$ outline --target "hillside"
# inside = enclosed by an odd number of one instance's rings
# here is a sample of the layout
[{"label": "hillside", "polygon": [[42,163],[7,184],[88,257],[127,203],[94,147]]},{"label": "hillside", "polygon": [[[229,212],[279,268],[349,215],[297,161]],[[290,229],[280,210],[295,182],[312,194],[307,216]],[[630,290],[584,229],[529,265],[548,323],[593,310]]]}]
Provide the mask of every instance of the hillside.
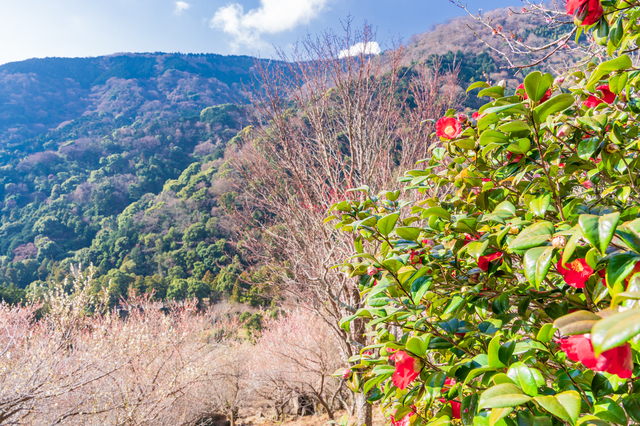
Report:
[{"label": "hillside", "polygon": [[190,55],[156,53],[152,54],[121,54],[92,58],[57,58],[35,59],[5,64],[0,67],[0,145],[16,142],[28,137],[66,126],[80,117],[100,117],[101,122],[112,125],[130,124],[137,120],[147,121],[160,118],[164,119],[195,114],[207,106],[246,101],[241,85],[251,83],[254,58],[243,56],[226,56],[210,54]]}]

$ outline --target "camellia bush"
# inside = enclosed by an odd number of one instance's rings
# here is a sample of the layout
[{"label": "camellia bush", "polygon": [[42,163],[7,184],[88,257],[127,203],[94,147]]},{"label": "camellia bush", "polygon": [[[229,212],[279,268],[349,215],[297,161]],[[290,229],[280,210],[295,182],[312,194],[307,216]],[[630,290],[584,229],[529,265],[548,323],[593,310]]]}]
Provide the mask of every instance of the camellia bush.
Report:
[{"label": "camellia bush", "polygon": [[350,360],[349,370],[341,373],[352,389],[367,392],[370,402],[379,401],[394,426],[458,423],[483,426],[599,425],[640,423],[640,147],[639,102],[640,72],[631,57],[637,46],[640,1],[569,0],[566,8],[581,32],[592,34],[610,56],[560,77],[531,71],[513,96],[506,96],[504,85],[474,84],[469,88],[493,99],[470,117],[451,110],[435,124],[440,143],[432,145],[431,155],[403,177],[404,191],[372,193],[368,187],[354,188],[352,200],[335,203],[327,220],[345,233],[353,233],[355,253],[340,267],[356,279],[365,304],[340,324],[347,331],[355,321],[366,321],[371,344]]}]

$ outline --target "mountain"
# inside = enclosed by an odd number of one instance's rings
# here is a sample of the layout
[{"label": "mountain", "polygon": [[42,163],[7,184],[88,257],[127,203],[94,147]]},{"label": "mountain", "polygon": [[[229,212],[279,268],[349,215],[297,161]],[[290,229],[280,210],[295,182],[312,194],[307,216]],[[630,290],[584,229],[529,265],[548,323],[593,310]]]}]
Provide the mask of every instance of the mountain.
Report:
[{"label": "mountain", "polygon": [[0,146],[15,143],[30,137],[67,126],[81,117],[85,120],[99,117],[101,122],[113,125],[130,124],[137,120],[145,121],[193,115],[208,106],[230,103],[242,103],[247,101],[242,85],[251,84],[255,59],[247,56],[226,56],[210,54],[190,55],[156,53],[152,54],[121,54],[92,58],[57,58],[33,59],[0,65]]}]

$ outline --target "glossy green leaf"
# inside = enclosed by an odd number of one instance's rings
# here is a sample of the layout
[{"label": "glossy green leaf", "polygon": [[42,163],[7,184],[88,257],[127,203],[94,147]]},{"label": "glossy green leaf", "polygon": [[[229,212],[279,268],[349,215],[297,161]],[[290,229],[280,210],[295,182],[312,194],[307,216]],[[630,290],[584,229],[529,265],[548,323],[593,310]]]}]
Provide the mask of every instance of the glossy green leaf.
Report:
[{"label": "glossy green leaf", "polygon": [[611,315],[597,322],[593,327],[591,331],[591,339],[596,356],[605,351],[622,345],[640,333],[640,309],[634,309]]},{"label": "glossy green leaf", "polygon": [[566,263],[571,257],[575,251],[578,243],[581,239],[583,235],[582,231],[579,226],[573,228],[574,232],[570,239],[568,240],[566,245],[564,248],[562,256],[562,265],[565,265]]},{"label": "glossy green leaf", "polygon": [[609,398],[603,398],[597,402],[594,406],[593,413],[598,417],[604,420],[621,425],[627,426],[628,422],[627,416],[621,406],[616,402]]},{"label": "glossy green leaf", "polygon": [[510,366],[507,372],[507,376],[513,380],[517,386],[519,386],[527,395],[532,396],[538,396],[538,391],[536,381],[533,374],[527,365],[521,362],[516,362]]},{"label": "glossy green leaf", "polygon": [[383,217],[378,221],[377,226],[379,232],[384,236],[388,236],[393,230],[398,220],[399,216],[396,212]]},{"label": "glossy green leaf", "polygon": [[581,400],[579,394],[575,391],[568,391],[552,396],[538,396],[533,399],[540,407],[561,419],[562,420],[575,424],[579,416],[581,407]]},{"label": "glossy green leaf", "polygon": [[596,248],[602,253],[604,254],[614,235],[619,221],[620,216],[619,212],[612,213],[603,216],[587,215],[581,215],[579,218],[579,224],[585,238]]},{"label": "glossy green leaf", "polygon": [[539,217],[544,217],[545,214],[550,205],[551,201],[551,194],[547,193],[540,196],[531,201],[529,207],[532,212],[535,215]]},{"label": "glossy green leaf", "polygon": [[589,333],[596,322],[601,320],[601,317],[589,311],[580,310],[561,317],[555,320],[554,325],[557,328],[565,335],[576,335]]},{"label": "glossy green leaf", "polygon": [[504,368],[506,365],[500,360],[500,356],[499,351],[501,346],[500,341],[500,335],[498,334],[492,338],[489,344],[487,353],[489,362],[489,366],[495,368]]},{"label": "glossy green leaf", "polygon": [[530,73],[525,77],[524,81],[524,85],[526,93],[529,99],[538,102],[544,97],[546,93],[553,83],[554,79],[552,75],[548,73],[544,74],[544,75],[538,71],[535,71]]},{"label": "glossy green leaf", "polygon": [[555,230],[553,224],[545,221],[546,222],[540,222],[526,228],[513,240],[509,243],[509,247],[513,250],[524,250],[538,246],[550,240],[551,236]]},{"label": "glossy green leaf", "polygon": [[597,67],[591,75],[585,86],[590,90],[594,90],[596,85],[600,80],[604,76],[614,71],[623,70],[627,69],[632,67],[632,61],[628,55],[623,55],[618,57],[602,63]]},{"label": "glossy green leaf", "polygon": [[553,255],[556,250],[552,247],[538,247],[527,250],[523,259],[524,273],[528,281],[537,288],[542,284],[551,266]]},{"label": "glossy green leaf", "polygon": [[538,123],[543,122],[551,115],[564,110],[572,106],[576,99],[570,94],[559,94],[561,95],[554,96],[545,102],[541,104],[534,109],[534,117]]},{"label": "glossy green leaf", "polygon": [[473,426],[473,419],[477,413],[478,401],[478,394],[474,393],[467,396],[462,400],[461,405],[461,419],[464,426]]},{"label": "glossy green leaf", "polygon": [[515,385],[506,383],[491,387],[482,393],[479,400],[478,409],[489,408],[493,408],[514,407],[525,403],[531,400],[531,397],[527,395],[518,387]]},{"label": "glossy green leaf", "polygon": [[[626,277],[629,276],[634,269],[636,263],[640,262],[640,255],[632,252],[627,252],[614,255],[610,259],[606,271],[606,283],[610,290],[615,288],[625,280]],[[618,293],[622,292],[625,288],[622,288],[614,292],[613,296]]]}]

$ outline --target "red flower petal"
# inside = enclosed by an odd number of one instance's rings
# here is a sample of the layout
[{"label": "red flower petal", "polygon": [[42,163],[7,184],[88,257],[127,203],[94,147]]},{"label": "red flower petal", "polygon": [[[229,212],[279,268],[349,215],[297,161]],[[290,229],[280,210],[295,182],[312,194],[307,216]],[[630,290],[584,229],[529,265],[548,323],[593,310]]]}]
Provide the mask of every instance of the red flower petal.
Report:
[{"label": "red flower petal", "polygon": [[600,98],[595,96],[589,96],[587,100],[582,103],[588,108],[592,108],[604,102],[611,104],[615,99],[616,95],[609,90],[609,84],[604,85],[596,86],[596,90],[602,92],[603,96],[604,97]]},{"label": "red flower petal", "polygon": [[585,259],[577,259],[572,262],[566,264],[566,268],[562,266],[562,261],[560,260],[557,265],[558,272],[562,275],[566,283],[570,286],[576,288],[584,288],[586,282],[593,273],[594,271],[587,263]]},{"label": "red flower petal", "polygon": [[437,136],[451,140],[456,138],[461,132],[461,125],[459,121],[452,117],[441,117],[436,123],[436,132]]},{"label": "red flower petal", "polygon": [[398,351],[394,354],[395,362],[395,370],[392,377],[392,380],[395,386],[401,389],[405,389],[420,373],[420,366],[418,361],[403,351]]},{"label": "red flower petal", "polygon": [[561,350],[565,352],[568,358],[576,362],[580,362],[586,367],[592,370],[604,372],[617,375],[621,378],[631,378],[633,367],[631,348],[628,343],[604,352],[596,359],[590,338],[583,335],[576,335],[560,341]]},{"label": "red flower petal", "polygon": [[481,270],[486,271],[488,270],[489,264],[490,262],[502,257],[502,253],[501,252],[497,252],[490,255],[484,256],[480,256],[478,259],[478,266]]}]

